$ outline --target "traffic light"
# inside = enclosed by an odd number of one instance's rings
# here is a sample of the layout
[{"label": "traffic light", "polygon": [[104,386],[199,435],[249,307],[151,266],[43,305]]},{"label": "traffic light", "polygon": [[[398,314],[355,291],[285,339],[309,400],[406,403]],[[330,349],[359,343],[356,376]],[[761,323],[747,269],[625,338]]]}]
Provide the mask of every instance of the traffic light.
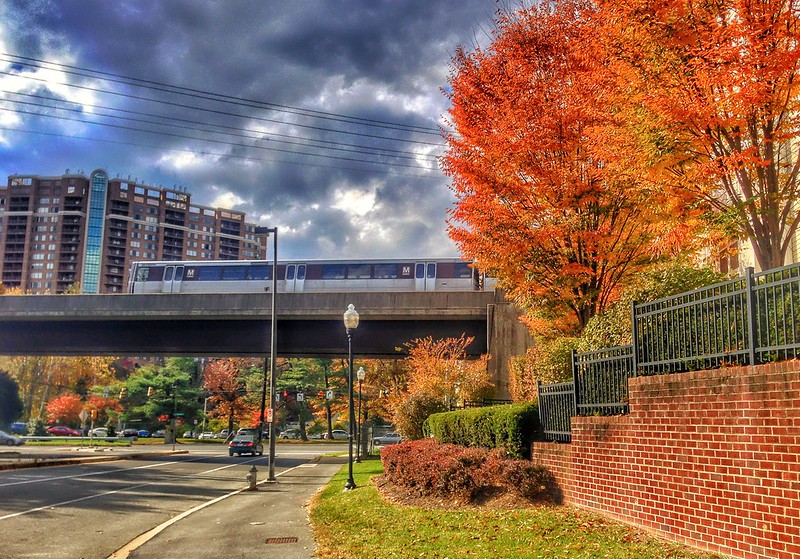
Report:
[{"label": "traffic light", "polygon": [[119,399],[121,400],[126,397],[127,393],[127,389],[126,387],[122,387],[119,394]]},{"label": "traffic light", "polygon": [[98,411],[96,410],[92,410],[91,413],[91,418],[93,421],[97,419],[98,415]]},{"label": "traffic light", "polygon": [[152,386],[149,386],[147,390],[147,397],[151,397],[153,395],[153,391],[154,391]]}]

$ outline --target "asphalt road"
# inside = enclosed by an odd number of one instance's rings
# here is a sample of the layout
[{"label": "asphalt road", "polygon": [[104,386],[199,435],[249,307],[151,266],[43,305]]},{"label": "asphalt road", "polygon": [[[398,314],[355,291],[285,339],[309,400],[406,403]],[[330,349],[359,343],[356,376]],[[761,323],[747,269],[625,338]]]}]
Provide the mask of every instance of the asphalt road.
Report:
[{"label": "asphalt road", "polygon": [[[268,473],[268,457],[229,457],[223,445],[193,445],[186,454],[154,458],[67,466],[0,471],[0,559],[44,558],[49,559],[160,558],[262,557],[276,553],[282,558],[311,557],[313,540],[308,529],[305,503],[341,466],[344,460],[321,457],[326,453],[347,450],[344,444],[278,444],[275,468],[277,483],[264,484]],[[247,491],[246,475],[255,464],[260,484],[257,491]]]}]

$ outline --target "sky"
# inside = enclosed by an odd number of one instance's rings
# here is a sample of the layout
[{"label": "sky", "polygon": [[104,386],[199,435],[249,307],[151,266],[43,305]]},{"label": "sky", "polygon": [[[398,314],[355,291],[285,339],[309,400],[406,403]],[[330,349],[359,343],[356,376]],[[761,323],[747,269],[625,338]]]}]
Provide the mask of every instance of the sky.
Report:
[{"label": "sky", "polygon": [[279,229],[278,258],[448,257],[459,253],[447,234],[447,216],[455,200],[437,159],[445,150],[442,127],[447,128],[447,87],[451,59],[459,45],[471,50],[489,42],[498,5],[494,0],[350,0],[346,1],[212,0],[5,0],[0,3],[0,181],[13,174],[62,175],[68,170],[88,175],[96,169],[158,187],[186,189],[194,203],[245,211],[249,222]]}]

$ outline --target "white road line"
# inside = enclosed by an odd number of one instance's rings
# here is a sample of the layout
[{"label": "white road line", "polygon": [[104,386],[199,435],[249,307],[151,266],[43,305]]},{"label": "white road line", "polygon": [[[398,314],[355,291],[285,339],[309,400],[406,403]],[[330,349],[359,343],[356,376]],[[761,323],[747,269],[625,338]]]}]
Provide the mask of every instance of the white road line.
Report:
[{"label": "white road line", "polygon": [[103,496],[130,490],[155,484],[155,482],[142,484],[105,492],[100,494],[87,496],[71,500],[53,504],[46,505],[32,509],[10,514],[4,516],[0,516],[0,520],[4,520],[48,509],[54,509],[54,508]]},{"label": "white road line", "polygon": [[23,481],[18,481],[0,484],[0,487],[4,487],[18,485],[61,480],[81,478],[85,477],[100,476],[112,474],[117,474],[122,472],[170,465],[194,461],[203,460],[202,456],[197,458],[191,458],[184,460],[158,463],[128,468],[106,470],[98,472],[94,472],[65,476],[58,476],[43,478],[28,479]]},{"label": "white road line", "polygon": [[[113,494],[152,485],[158,485],[159,482],[151,482],[149,483],[141,484],[95,494],[57,503],[45,505],[27,510],[0,516],[0,521],[48,509],[53,509],[58,507]],[[189,477],[195,477],[248,463],[258,459],[254,458],[249,460],[232,464],[193,474]],[[159,465],[171,465],[179,462],[165,462],[165,463],[129,468],[126,470],[134,470],[153,467]],[[83,477],[95,474],[85,474],[74,476],[66,476],[63,478],[48,478],[51,479],[69,479],[79,477]],[[107,472],[102,472],[97,475],[102,475]],[[181,463],[190,461],[189,460],[181,461]]]},{"label": "white road line", "polygon": [[[196,512],[230,497],[238,494],[247,490],[247,488],[243,488],[211,500],[186,511],[161,524],[142,534],[127,544],[110,555],[107,559],[127,559],[132,551],[134,551],[149,541],[168,527]],[[287,473],[299,467],[299,466],[287,469],[275,475],[277,477]],[[256,485],[260,485],[270,480],[263,480]]]}]

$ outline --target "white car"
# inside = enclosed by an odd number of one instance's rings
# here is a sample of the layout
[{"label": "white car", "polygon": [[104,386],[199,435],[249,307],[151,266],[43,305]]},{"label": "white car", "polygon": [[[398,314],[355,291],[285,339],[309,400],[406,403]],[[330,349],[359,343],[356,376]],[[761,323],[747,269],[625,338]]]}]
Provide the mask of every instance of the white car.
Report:
[{"label": "white car", "polygon": [[107,437],[108,435],[108,429],[104,427],[99,427],[94,429],[90,431],[91,436],[96,437]]},{"label": "white car", "polygon": [[211,432],[201,432],[199,436],[198,435],[198,439],[213,439],[215,438],[213,433]]},{"label": "white car", "polygon": [[394,432],[380,436],[373,438],[374,445],[383,445],[396,444],[401,442],[401,434]]},{"label": "white car", "polygon": [[13,435],[0,430],[0,445],[13,446],[19,446],[24,444],[24,440],[19,437]]}]

